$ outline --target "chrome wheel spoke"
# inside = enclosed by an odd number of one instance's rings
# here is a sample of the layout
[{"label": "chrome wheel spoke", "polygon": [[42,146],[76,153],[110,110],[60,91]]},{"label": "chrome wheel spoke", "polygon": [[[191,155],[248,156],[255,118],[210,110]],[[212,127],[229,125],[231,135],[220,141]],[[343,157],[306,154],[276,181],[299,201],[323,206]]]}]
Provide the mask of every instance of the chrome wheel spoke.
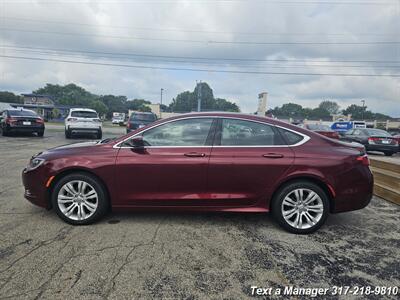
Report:
[{"label": "chrome wheel spoke", "polygon": [[305,200],[304,202],[306,205],[313,202],[316,198],[319,198],[318,194],[317,194],[314,192],[310,192],[308,196]]},{"label": "chrome wheel spoke", "polygon": [[71,205],[64,211],[64,214],[68,217],[71,215],[77,206],[75,203]]},{"label": "chrome wheel spoke", "polygon": [[95,210],[97,206],[94,204],[87,201],[84,201],[83,203],[84,207],[85,205],[87,209],[92,212],[95,211]]},{"label": "chrome wheel spoke", "polygon": [[310,205],[312,206],[307,206],[307,210],[310,211],[317,213],[322,213],[323,211],[323,206],[321,205]]},{"label": "chrome wheel spoke", "polygon": [[310,213],[306,212],[304,214],[305,218],[306,216],[307,222],[308,224],[312,226],[314,226],[317,222],[317,221],[313,216],[312,217]]},{"label": "chrome wheel spoke", "polygon": [[288,196],[284,199],[283,204],[284,205],[291,206],[295,206],[296,204],[297,203]]},{"label": "chrome wheel spoke", "polygon": [[65,187],[63,187],[65,191],[67,191],[70,195],[74,195],[78,193],[76,191],[75,189],[71,183],[67,183],[67,184],[63,186]]},{"label": "chrome wheel spoke", "polygon": [[288,219],[289,219],[298,211],[295,207],[294,209],[290,210],[284,212],[284,217]]}]

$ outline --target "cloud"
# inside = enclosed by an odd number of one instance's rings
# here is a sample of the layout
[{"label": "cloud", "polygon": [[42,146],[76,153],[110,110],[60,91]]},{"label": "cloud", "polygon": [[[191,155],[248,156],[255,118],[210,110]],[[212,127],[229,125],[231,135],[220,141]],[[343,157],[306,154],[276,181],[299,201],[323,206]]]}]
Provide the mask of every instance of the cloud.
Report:
[{"label": "cloud", "polygon": [[[396,5],[334,5],[318,4],[254,1],[250,3],[246,1],[80,1],[17,1],[3,3],[3,19],[0,25],[0,55],[35,57],[54,59],[92,61],[135,65],[246,71],[317,73],[400,74],[400,55],[399,44],[336,45],[330,44],[313,45],[297,44],[265,45],[251,43],[275,42],[350,42],[354,43],[371,42],[399,41],[399,18]],[[361,99],[365,99],[370,109],[400,117],[400,79],[387,77],[341,77],[245,74],[138,69],[106,66],[69,64],[57,62],[20,60],[0,58],[0,90],[9,90],[20,93],[35,90],[48,82],[63,84],[71,82],[79,84],[95,93],[126,95],[130,98],[145,98],[155,102],[159,100],[160,87],[165,89],[164,101],[168,103],[181,91],[194,89],[196,80],[208,81],[216,97],[224,97],[237,103],[245,113],[256,111],[258,93],[264,91],[269,92],[269,105],[273,107],[290,101],[315,108],[322,99],[332,99],[339,102],[343,107],[353,103],[359,104]],[[222,60],[178,59],[167,58],[115,56],[74,52],[58,52],[29,49],[3,48],[12,45],[56,49],[116,53],[133,53],[146,55],[204,57],[217,58]],[[304,60],[294,62],[226,61],[227,58]],[[388,63],[368,62],[364,61],[388,61]],[[228,43],[215,43],[211,41],[223,41]],[[334,61],[359,61],[355,62],[338,62]]]}]

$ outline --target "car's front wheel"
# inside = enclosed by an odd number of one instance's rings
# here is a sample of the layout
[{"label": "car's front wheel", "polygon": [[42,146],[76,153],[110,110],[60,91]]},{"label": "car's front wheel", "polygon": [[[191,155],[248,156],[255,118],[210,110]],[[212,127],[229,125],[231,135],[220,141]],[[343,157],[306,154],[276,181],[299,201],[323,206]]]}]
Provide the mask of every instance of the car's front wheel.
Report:
[{"label": "car's front wheel", "polygon": [[74,173],[65,176],[58,181],[54,187],[52,194],[52,205],[59,217],[68,223],[75,225],[83,225],[90,224],[100,219],[107,212],[108,204],[107,193],[101,182],[95,177],[89,174],[83,173]]},{"label": "car's front wheel", "polygon": [[384,152],[384,155],[387,156],[393,156],[394,153],[392,152]]},{"label": "car's front wheel", "polygon": [[274,217],[281,226],[288,231],[293,233],[302,234],[312,233],[321,227],[327,218],[329,210],[329,200],[324,190],[314,183],[306,181],[299,181],[288,184],[279,190],[273,200],[272,207],[272,212]]}]

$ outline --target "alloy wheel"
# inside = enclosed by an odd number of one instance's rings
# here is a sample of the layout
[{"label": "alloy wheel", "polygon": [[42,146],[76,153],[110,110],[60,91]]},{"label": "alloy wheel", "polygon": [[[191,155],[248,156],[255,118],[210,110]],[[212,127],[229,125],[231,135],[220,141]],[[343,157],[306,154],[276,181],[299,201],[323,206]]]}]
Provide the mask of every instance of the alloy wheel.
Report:
[{"label": "alloy wheel", "polygon": [[315,192],[310,189],[300,188],[293,190],[287,194],[282,202],[281,208],[281,212],[284,219],[288,224],[294,228],[299,229],[308,229],[314,227],[321,219],[323,215],[324,211],[324,207],[323,202],[320,196]]},{"label": "alloy wheel", "polygon": [[61,188],[57,196],[57,203],[61,212],[68,218],[72,220],[83,220],[87,219],[93,215],[96,211],[98,206],[98,195],[95,189],[87,182],[80,180],[75,180],[65,183]]}]

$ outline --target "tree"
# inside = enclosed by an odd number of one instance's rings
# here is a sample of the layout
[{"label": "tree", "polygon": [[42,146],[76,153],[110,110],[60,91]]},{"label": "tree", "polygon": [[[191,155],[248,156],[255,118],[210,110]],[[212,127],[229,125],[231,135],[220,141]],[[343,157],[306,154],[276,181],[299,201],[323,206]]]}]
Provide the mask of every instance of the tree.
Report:
[{"label": "tree", "polygon": [[102,102],[98,100],[95,100],[97,101],[93,101],[90,105],[89,108],[93,109],[100,115],[98,116],[103,116],[107,114],[108,110],[107,106]]},{"label": "tree", "polygon": [[320,113],[323,110],[327,111],[330,115],[337,114],[339,113],[340,107],[336,102],[332,101],[325,100],[320,103],[318,108],[320,109]]},{"label": "tree", "polygon": [[107,118],[111,118],[113,112],[118,112],[122,113],[126,111],[126,106],[127,98],[128,97],[124,96],[104,95],[99,97],[99,99],[107,108]]},{"label": "tree", "polygon": [[367,119],[372,119],[373,117],[373,115],[371,111],[367,111],[367,107],[365,106],[361,106],[354,104],[353,104],[344,109],[342,114],[347,115],[351,114],[353,119],[360,119],[358,120]]},{"label": "tree", "polygon": [[152,110],[146,105],[151,104],[151,102],[143,99],[134,99],[126,102],[126,110],[132,110],[145,112],[149,112]]},{"label": "tree", "polygon": [[201,111],[214,110],[227,111],[238,112],[240,111],[239,107],[234,103],[220,98],[214,98],[213,91],[207,83],[201,83],[195,86],[194,92],[186,91],[181,93],[177,95],[169,106],[170,110],[176,112],[189,112],[197,110],[199,88],[201,93]]},{"label": "tree", "polygon": [[19,96],[20,95],[15,95],[14,93],[6,91],[0,91],[0,102],[11,103],[23,103],[23,97]]}]

